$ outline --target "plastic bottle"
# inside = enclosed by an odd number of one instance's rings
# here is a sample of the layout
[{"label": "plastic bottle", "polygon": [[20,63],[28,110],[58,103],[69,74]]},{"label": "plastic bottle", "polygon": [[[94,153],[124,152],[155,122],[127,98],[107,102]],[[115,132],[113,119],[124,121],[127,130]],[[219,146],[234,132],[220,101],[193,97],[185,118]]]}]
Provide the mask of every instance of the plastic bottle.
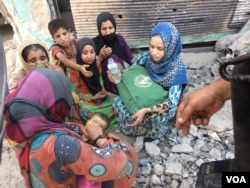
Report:
[{"label": "plastic bottle", "polygon": [[112,75],[113,79],[114,79],[114,83],[117,84],[121,81],[121,73],[118,65],[114,60],[113,58],[109,58],[108,61],[108,66],[107,64],[108,69]]}]

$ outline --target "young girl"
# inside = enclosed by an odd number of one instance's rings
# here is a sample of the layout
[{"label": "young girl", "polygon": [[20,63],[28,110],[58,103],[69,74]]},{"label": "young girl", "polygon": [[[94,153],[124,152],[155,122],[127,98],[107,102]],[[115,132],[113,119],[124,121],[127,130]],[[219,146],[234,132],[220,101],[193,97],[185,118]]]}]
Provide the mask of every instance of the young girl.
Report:
[{"label": "young girl", "polygon": [[84,125],[86,120],[90,119],[95,112],[101,112],[105,114],[109,117],[110,123],[109,129],[116,125],[116,121],[112,107],[113,100],[117,96],[111,93],[110,93],[105,90],[101,83],[101,78],[99,74],[99,70],[96,61],[95,44],[92,39],[87,38],[83,38],[79,40],[77,48],[76,63],[80,66],[86,66],[87,72],[91,72],[91,77],[85,76],[82,72],[72,69],[67,69],[67,75],[70,79],[72,92],[73,91],[78,99],[78,104],[79,112],[80,116],[84,119]]},{"label": "young girl", "polygon": [[94,41],[89,38],[85,37],[81,39],[80,38],[79,43],[77,49],[77,56],[76,61],[77,59],[77,64],[81,65],[85,64],[90,66],[86,69],[94,74],[90,77],[87,77],[80,72],[80,76],[82,80],[83,80],[93,96],[92,99],[94,101],[101,99],[103,99],[107,96],[107,92],[101,84],[100,81],[100,76],[96,61],[96,47]]}]

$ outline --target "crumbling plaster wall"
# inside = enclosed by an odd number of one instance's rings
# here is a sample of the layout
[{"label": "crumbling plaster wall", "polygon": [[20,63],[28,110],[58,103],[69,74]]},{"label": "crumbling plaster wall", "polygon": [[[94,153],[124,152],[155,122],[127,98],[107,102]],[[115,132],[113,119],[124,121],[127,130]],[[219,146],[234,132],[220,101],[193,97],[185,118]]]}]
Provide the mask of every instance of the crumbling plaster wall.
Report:
[{"label": "crumbling plaster wall", "polygon": [[14,33],[14,38],[17,44],[17,46],[27,39],[32,38],[40,39],[41,40],[48,45],[48,47],[52,44],[52,40],[50,35],[48,31],[48,23],[51,19],[55,18],[54,7],[52,1],[53,0],[0,0],[0,11],[4,17],[7,22],[9,22],[13,29]]}]

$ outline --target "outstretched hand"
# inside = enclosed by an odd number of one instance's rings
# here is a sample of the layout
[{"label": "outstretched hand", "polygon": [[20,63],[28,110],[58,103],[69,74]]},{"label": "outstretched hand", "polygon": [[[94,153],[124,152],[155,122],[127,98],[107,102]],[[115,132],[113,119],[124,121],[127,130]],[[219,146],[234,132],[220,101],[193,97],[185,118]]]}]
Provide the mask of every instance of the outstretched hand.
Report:
[{"label": "outstretched hand", "polygon": [[202,125],[208,125],[209,122],[212,115],[220,109],[224,104],[225,100],[223,100],[219,97],[212,91],[211,91],[209,87],[207,87],[188,94],[180,104],[177,111],[176,118],[176,127],[180,129],[182,129],[183,135],[188,135],[191,123],[191,122],[195,125],[197,126]]}]

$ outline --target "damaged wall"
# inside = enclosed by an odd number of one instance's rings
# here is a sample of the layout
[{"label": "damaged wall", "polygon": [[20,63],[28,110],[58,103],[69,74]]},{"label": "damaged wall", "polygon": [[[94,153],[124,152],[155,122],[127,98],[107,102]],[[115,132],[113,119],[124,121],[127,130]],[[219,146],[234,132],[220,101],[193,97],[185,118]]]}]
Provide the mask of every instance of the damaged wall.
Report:
[{"label": "damaged wall", "polygon": [[182,36],[183,45],[198,42],[203,42],[214,41],[226,35],[237,33],[239,30],[250,17],[250,0],[180,0],[176,1],[172,0],[126,0],[109,0],[111,1],[95,0],[90,1],[86,0],[70,0],[72,12],[77,33],[78,38],[85,36],[95,36],[97,33],[96,18],[99,13],[103,11],[110,11],[114,16],[117,23],[117,32],[122,34],[130,44],[130,46],[143,47],[148,46],[148,36],[151,29],[156,23],[163,21],[167,21],[175,24]]},{"label": "damaged wall", "polygon": [[55,18],[54,8],[52,0],[41,0],[37,1],[33,0],[18,0],[14,1],[8,0],[0,0],[0,11],[3,15],[6,21],[11,25],[14,32],[14,38],[18,46],[23,41],[29,38],[36,38],[41,40],[45,42],[49,47],[52,43],[52,40],[47,28],[48,26],[48,22],[53,18]]}]

